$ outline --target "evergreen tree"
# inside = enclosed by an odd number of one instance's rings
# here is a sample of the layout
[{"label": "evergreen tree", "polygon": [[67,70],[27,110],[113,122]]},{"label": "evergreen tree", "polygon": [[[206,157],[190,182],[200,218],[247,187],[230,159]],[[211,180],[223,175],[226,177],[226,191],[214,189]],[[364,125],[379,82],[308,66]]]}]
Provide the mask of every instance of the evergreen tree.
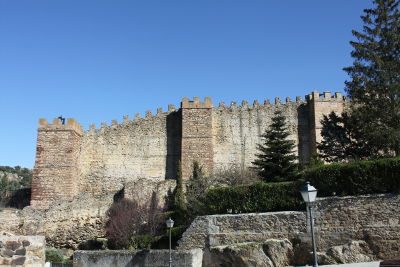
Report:
[{"label": "evergreen tree", "polygon": [[321,135],[323,140],[317,145],[319,156],[327,162],[338,162],[343,161],[365,159],[369,158],[374,151],[373,148],[363,141],[363,134],[360,129],[358,122],[353,120],[346,112],[339,116],[335,112],[331,112],[327,117],[325,114],[321,122],[322,126]]},{"label": "evergreen tree", "polygon": [[400,155],[400,25],[399,0],[373,0],[374,6],[372,9],[365,9],[362,18],[364,25],[363,32],[353,31],[353,34],[357,40],[350,42],[353,48],[351,55],[354,59],[353,65],[344,69],[350,77],[350,80],[346,81],[346,90],[352,101],[351,114],[352,119],[358,122],[362,135],[361,138],[363,142],[379,151],[379,155]]},{"label": "evergreen tree", "polygon": [[202,201],[206,194],[206,192],[210,186],[210,181],[208,177],[204,173],[202,168],[198,162],[194,160],[193,164],[193,168],[192,175],[187,185],[187,195],[186,193],[187,201],[187,206],[189,214],[193,219],[197,215],[202,214]]},{"label": "evergreen tree", "polygon": [[294,145],[294,141],[288,140],[289,134],[284,117],[281,111],[277,110],[275,113],[270,127],[262,136],[263,144],[259,144],[257,148],[261,153],[256,154],[257,159],[252,163],[260,176],[262,177],[264,181],[271,182],[275,182],[286,181],[295,179],[297,168],[297,164],[295,163],[296,157],[293,153]]},{"label": "evergreen tree", "polygon": [[178,164],[177,182],[174,196],[173,209],[180,211],[185,211],[186,209],[186,204],[184,192],[184,184],[182,176],[182,166],[180,160]]}]

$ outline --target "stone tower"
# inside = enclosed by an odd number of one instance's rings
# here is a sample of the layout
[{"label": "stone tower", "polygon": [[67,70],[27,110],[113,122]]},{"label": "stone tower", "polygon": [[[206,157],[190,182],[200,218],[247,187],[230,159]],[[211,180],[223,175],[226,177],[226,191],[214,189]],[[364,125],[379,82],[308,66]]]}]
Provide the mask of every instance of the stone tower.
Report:
[{"label": "stone tower", "polygon": [[344,111],[345,107],[345,101],[344,96],[340,93],[335,93],[333,97],[330,92],[325,92],[321,94],[315,91],[307,96],[307,104],[309,109],[310,135],[310,149],[311,155],[315,154],[317,150],[317,143],[322,142],[321,130],[322,128],[321,121],[324,115],[329,115],[333,111],[339,115]]},{"label": "stone tower", "polygon": [[68,200],[73,198],[78,192],[78,184],[77,161],[79,150],[80,140],[83,133],[81,126],[73,119],[68,119],[65,125],[58,119],[54,119],[53,124],[48,124],[45,119],[40,119],[39,123],[36,156],[34,172],[32,183],[32,191],[31,206],[38,208],[46,208],[52,202],[59,200]]},{"label": "stone tower", "polygon": [[203,169],[206,174],[212,174],[213,170],[213,147],[212,124],[212,103],[211,98],[206,97],[204,102],[200,102],[199,97],[194,97],[192,102],[187,98],[183,99],[181,104],[182,120],[182,129],[181,152],[182,175],[183,179],[187,179],[191,176],[193,168],[193,162],[197,161]]}]

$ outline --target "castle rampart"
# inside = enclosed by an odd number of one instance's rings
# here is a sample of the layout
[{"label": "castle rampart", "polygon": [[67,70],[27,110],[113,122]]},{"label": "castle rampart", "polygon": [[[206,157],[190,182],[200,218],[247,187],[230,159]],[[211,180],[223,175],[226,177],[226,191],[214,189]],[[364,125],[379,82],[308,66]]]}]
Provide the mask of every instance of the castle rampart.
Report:
[{"label": "castle rampart", "polygon": [[320,121],[323,115],[332,111],[341,112],[345,105],[344,97],[337,93],[332,97],[328,91],[322,94],[314,92],[303,101],[299,96],[292,102],[289,97],[282,101],[277,97],[272,105],[267,99],[261,105],[257,100],[250,104],[243,100],[240,106],[233,102],[228,106],[221,102],[214,108],[209,96],[202,101],[196,97],[191,100],[183,98],[180,109],[176,109],[174,105],[169,105],[166,113],[159,107],[154,115],[148,110],[143,118],[137,113],[132,121],[125,115],[121,124],[115,120],[109,125],[102,123],[100,129],[91,124],[88,131],[84,132],[77,122],[70,118],[64,126],[57,118],[51,125],[41,118],[39,125],[37,151],[32,189],[32,205],[38,207],[52,202],[55,198],[70,199],[80,192],[87,192],[97,196],[120,190],[129,182],[144,178],[156,181],[176,178],[179,164],[181,161],[183,178],[189,179],[194,161],[198,161],[207,174],[217,173],[221,170],[236,168],[243,170],[250,166],[257,152],[256,147],[261,141],[261,135],[269,126],[275,110],[282,110],[287,119],[291,139],[295,141],[299,162],[307,162],[316,148],[316,144],[320,139]]}]

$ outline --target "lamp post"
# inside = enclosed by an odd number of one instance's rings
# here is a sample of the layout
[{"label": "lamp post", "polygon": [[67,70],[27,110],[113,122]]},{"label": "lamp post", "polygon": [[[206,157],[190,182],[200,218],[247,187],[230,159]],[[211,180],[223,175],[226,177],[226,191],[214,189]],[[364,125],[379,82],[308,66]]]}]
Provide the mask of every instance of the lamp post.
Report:
[{"label": "lamp post", "polygon": [[316,248],[316,244],[314,234],[314,223],[312,207],[314,202],[315,202],[317,194],[317,190],[315,187],[311,186],[309,182],[306,182],[306,185],[301,188],[300,192],[301,194],[303,199],[306,203],[307,208],[309,212],[312,242],[313,252],[313,259],[314,263],[313,266],[316,267],[318,266]]},{"label": "lamp post", "polygon": [[167,228],[169,228],[169,267],[172,267],[172,263],[171,246],[171,231],[174,224],[174,222],[170,217],[166,222]]}]

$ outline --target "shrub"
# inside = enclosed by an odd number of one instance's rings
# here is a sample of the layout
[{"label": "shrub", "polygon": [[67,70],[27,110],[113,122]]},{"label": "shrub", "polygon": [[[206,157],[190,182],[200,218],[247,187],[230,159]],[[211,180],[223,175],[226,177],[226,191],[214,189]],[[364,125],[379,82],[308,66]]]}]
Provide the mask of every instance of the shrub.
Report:
[{"label": "shrub", "polygon": [[341,196],[348,195],[355,195],[381,193],[400,193],[400,158],[389,158],[370,161],[356,161],[348,163],[338,163],[316,167],[304,171],[301,176],[303,180],[307,180],[319,190],[318,195],[321,196],[331,196],[336,194]]},{"label": "shrub", "polygon": [[45,260],[46,262],[57,263],[64,263],[64,257],[61,251],[54,248],[49,248],[51,249],[46,249],[45,254]]},{"label": "shrub", "polygon": [[257,212],[277,211],[288,210],[301,210],[301,197],[299,192],[300,184],[297,182],[292,182],[270,183],[259,182],[251,185],[245,185],[225,187],[217,187],[209,190],[203,202],[205,213],[209,214],[226,213],[229,209],[234,213]]},{"label": "shrub", "polygon": [[232,167],[228,169],[220,169],[216,170],[212,177],[209,179],[211,180],[213,184],[220,185],[237,185],[250,184],[261,181],[261,179],[258,175],[256,170],[251,168],[241,169],[238,167]]},{"label": "shrub", "polygon": [[119,201],[114,203],[107,212],[108,220],[106,224],[106,234],[110,248],[115,249],[130,248],[128,249],[147,248],[152,241],[148,237],[155,236],[158,230],[164,223],[161,212],[153,202],[149,207],[141,205],[134,201],[126,199],[122,199]]}]

